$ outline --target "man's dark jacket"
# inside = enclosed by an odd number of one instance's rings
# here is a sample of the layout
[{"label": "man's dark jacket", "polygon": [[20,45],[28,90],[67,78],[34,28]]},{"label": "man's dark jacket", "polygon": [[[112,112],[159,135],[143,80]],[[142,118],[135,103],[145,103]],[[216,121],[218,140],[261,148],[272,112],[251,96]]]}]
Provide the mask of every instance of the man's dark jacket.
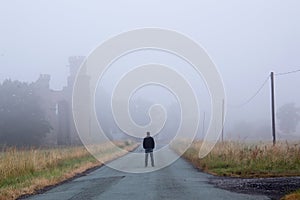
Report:
[{"label": "man's dark jacket", "polygon": [[145,139],[144,137],[143,143],[143,147],[146,151],[146,153],[152,152],[155,147],[155,143],[153,138],[151,137],[146,137]]}]

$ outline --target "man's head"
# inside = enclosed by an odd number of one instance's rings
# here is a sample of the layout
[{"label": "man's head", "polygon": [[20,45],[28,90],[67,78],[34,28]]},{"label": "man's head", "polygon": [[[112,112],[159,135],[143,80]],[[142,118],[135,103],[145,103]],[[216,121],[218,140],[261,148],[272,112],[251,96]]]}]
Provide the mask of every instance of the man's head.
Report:
[{"label": "man's head", "polygon": [[147,132],[147,136],[150,136],[150,132]]}]

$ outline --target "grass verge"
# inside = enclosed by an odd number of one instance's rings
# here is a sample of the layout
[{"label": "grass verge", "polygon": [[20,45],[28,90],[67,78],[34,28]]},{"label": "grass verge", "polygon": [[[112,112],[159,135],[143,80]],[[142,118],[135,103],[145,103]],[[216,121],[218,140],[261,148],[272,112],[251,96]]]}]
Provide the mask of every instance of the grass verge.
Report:
[{"label": "grass verge", "polygon": [[188,150],[183,153],[182,142],[178,142],[174,147],[175,151],[184,155],[182,156],[193,164],[193,165],[202,170],[209,173],[220,176],[243,177],[247,178],[262,177],[300,176],[300,148],[299,144],[279,143],[275,146],[271,144],[262,143],[256,144],[248,144],[236,142],[230,142],[218,143],[212,151],[204,159],[199,159],[198,155],[202,142],[200,141],[195,141]]},{"label": "grass verge", "polygon": [[[101,166],[103,163],[101,163],[97,160],[83,147],[66,147],[68,148],[46,149],[18,150],[15,148],[10,148],[3,150],[0,154],[0,200],[6,200],[15,199],[24,194],[31,194],[47,186],[56,184],[73,177],[85,171],[90,168],[97,166]],[[122,150],[111,144],[103,144],[103,145],[93,148],[101,158],[102,162],[107,162],[115,159],[125,154]],[[123,149],[130,151],[136,147],[136,144],[127,141],[125,142],[118,142],[117,145]]]},{"label": "grass verge", "polygon": [[[183,155],[181,156],[190,162],[196,167],[206,172],[214,175],[247,178],[264,177],[262,178],[274,177],[300,176],[300,143],[294,143],[280,142],[275,146],[266,143],[252,144],[248,144],[236,142],[230,142],[218,143],[212,151],[205,158],[201,159],[198,156],[202,141],[195,141],[188,150],[184,151],[183,147],[184,141],[178,141],[172,148],[178,153]],[[289,194],[282,198],[282,200],[296,200],[300,199],[300,190]]]}]

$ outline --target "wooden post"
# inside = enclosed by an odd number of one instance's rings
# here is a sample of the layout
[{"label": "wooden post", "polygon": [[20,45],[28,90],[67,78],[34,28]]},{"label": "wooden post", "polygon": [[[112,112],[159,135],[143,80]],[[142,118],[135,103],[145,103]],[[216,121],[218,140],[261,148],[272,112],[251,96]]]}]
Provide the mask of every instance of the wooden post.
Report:
[{"label": "wooden post", "polygon": [[224,142],[224,118],[225,112],[224,114],[225,110],[225,104],[224,106],[225,102],[223,98],[222,105],[222,142]]},{"label": "wooden post", "polygon": [[276,144],[276,120],[275,103],[275,95],[274,78],[274,72],[271,72],[271,103],[272,119],[272,129],[273,143],[274,147]]},{"label": "wooden post", "polygon": [[202,133],[203,131],[203,138],[204,136],[203,140],[205,137],[205,122],[206,118],[206,114],[204,111],[203,120],[203,128]]}]

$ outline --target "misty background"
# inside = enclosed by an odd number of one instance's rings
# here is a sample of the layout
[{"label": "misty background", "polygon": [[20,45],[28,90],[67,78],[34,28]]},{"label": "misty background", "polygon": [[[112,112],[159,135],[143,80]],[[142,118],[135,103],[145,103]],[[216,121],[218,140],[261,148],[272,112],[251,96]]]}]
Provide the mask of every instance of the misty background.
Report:
[{"label": "misty background", "polygon": [[[31,0],[25,1],[14,0],[1,2],[0,13],[0,82],[9,79],[32,83],[37,80],[40,74],[51,74],[50,88],[54,90],[62,90],[67,84],[69,73],[68,64],[68,58],[74,55],[85,56],[105,40],[115,35],[128,30],[146,27],[157,27],[175,30],[188,36],[200,44],[207,52],[218,68],[223,79],[227,97],[227,113],[224,131],[226,139],[253,140],[271,140],[270,82],[265,82],[271,71],[282,73],[293,71],[300,69],[300,58],[299,54],[300,40],[300,2],[296,0],[283,1],[275,0],[261,1],[257,0],[247,1],[190,1],[186,2],[178,1],[140,1],[136,0],[124,1],[70,1],[63,0],[43,1]],[[132,53],[126,58],[118,60],[107,72],[103,78],[97,94],[97,111],[100,119],[106,126],[107,131],[117,131],[110,114],[107,105],[113,86],[121,75],[135,66],[151,62],[162,63],[173,67],[187,78],[197,94],[201,118],[206,114],[204,129],[208,126],[210,114],[209,94],[201,77],[196,76],[192,68],[175,56],[164,52],[148,51]],[[163,88],[156,86],[147,86],[134,94],[131,103],[133,120],[142,125],[149,122],[147,110],[152,103],[160,103],[166,106],[169,117],[164,131],[171,135],[177,127],[180,115],[178,104],[175,97]],[[299,80],[300,73],[291,73],[275,77],[276,91],[276,102],[277,112],[282,106],[294,104],[285,109],[282,113],[292,107],[292,113],[300,107]],[[300,139],[299,124],[296,129],[291,131],[278,129],[278,137],[282,139]],[[203,137],[202,123],[200,121],[198,137]],[[257,95],[249,102],[245,104],[261,87],[265,83]],[[297,115],[286,115],[298,122]]]}]

